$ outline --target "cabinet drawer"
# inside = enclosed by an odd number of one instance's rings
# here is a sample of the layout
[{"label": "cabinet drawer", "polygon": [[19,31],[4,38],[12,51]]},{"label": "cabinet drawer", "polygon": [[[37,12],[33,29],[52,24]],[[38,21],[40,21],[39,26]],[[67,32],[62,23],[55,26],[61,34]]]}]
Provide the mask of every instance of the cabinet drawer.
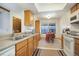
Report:
[{"label": "cabinet drawer", "polygon": [[27,44],[27,40],[25,40],[16,44],[16,50],[18,50]]}]

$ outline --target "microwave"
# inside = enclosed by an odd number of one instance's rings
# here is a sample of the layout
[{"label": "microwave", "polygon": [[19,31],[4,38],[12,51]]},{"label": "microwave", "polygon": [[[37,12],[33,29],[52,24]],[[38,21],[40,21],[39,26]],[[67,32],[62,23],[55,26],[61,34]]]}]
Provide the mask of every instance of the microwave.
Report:
[{"label": "microwave", "polygon": [[71,17],[70,20],[71,23],[79,23],[79,12],[78,14]]}]

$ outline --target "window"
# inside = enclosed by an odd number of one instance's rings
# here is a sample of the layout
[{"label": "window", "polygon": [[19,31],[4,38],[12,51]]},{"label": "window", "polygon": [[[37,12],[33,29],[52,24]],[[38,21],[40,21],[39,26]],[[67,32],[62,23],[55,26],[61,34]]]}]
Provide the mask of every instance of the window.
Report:
[{"label": "window", "polygon": [[42,27],[41,25],[41,33],[43,34],[47,34],[45,33],[49,32],[48,26],[47,25],[43,25]]},{"label": "window", "polygon": [[56,25],[54,24],[49,24],[49,29],[50,31],[55,33],[56,31]]},{"label": "window", "polygon": [[50,31],[55,33],[56,31],[56,25],[54,24],[49,24],[47,25],[46,23],[45,25],[41,25],[41,34],[47,34],[45,33],[49,32],[49,29]]}]

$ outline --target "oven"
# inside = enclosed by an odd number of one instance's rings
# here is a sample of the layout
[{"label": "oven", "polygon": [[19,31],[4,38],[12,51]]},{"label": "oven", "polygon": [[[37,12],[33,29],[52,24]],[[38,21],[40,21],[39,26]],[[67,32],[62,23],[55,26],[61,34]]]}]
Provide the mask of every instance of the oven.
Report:
[{"label": "oven", "polygon": [[64,36],[64,53],[68,56],[74,56],[74,38],[69,36]]}]

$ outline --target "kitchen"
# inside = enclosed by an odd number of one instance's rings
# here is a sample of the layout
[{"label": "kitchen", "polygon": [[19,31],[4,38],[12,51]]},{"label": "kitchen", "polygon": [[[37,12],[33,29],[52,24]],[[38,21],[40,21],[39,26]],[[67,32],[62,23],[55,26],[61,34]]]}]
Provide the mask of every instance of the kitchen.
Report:
[{"label": "kitchen", "polygon": [[[39,46],[41,44],[42,46],[46,44],[50,44],[50,43],[39,43],[42,41],[45,41],[46,37],[46,33],[47,35],[50,31],[50,30],[54,33],[55,37],[54,39],[53,37],[53,40],[58,39],[57,40],[62,42],[60,43],[59,44],[60,46],[61,44],[61,46],[58,51],[63,51],[60,53],[64,54],[61,56],[78,56],[79,54],[79,41],[78,43],[79,35],[79,4],[77,3],[0,3],[0,20],[1,18],[0,23],[0,56],[42,56],[44,55],[39,55],[41,50],[42,50]],[[49,49],[50,51],[50,47],[52,49],[54,49],[49,46],[47,47],[42,47],[44,48],[43,50],[45,49]],[[53,46],[58,44],[54,42],[51,43],[52,47]],[[49,53],[50,52],[46,52],[48,56]],[[57,7],[52,7],[55,6]],[[59,56],[61,55],[56,55]],[[52,43],[54,43],[53,45]],[[55,52],[54,50],[53,52]],[[51,56],[50,54],[49,56]],[[54,53],[53,54],[54,56]]]}]

